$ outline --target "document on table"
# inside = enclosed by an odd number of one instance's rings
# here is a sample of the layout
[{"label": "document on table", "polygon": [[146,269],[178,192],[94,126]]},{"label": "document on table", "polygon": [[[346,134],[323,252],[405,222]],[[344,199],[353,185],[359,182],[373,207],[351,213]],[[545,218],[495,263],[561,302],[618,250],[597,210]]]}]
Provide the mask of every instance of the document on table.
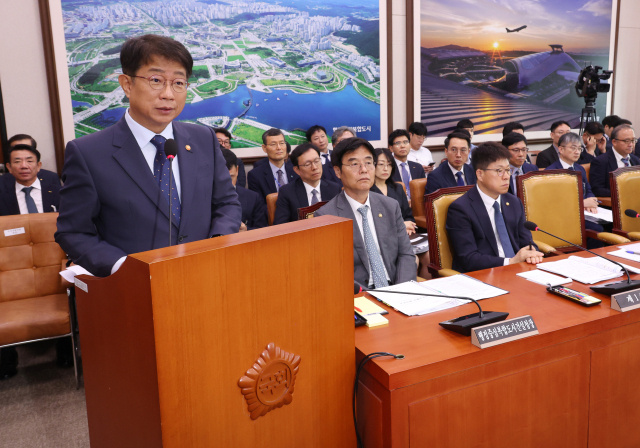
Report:
[{"label": "document on table", "polygon": [[[626,249],[621,249],[613,252],[608,252],[608,255],[610,255],[621,258],[626,259],[637,262],[640,262],[640,255],[631,254],[627,253]],[[626,268],[631,272],[638,274],[640,273],[640,269],[621,263]]]},{"label": "document on table", "polygon": [[[426,314],[470,303],[466,300],[449,297],[454,296],[470,297],[477,300],[494,297],[508,293],[509,292],[489,285],[464,275],[457,275],[418,283],[413,281],[374,290],[367,292],[379,300],[392,307],[398,311],[410,316]],[[420,296],[403,294],[403,292],[422,294],[432,294],[436,296]],[[398,294],[386,293],[381,291],[398,291]]]},{"label": "document on table", "polygon": [[74,283],[74,279],[76,275],[87,275],[94,276],[84,268],[78,265],[74,265],[66,268],[66,270],[60,272],[60,275],[66,280],[71,283]]},{"label": "document on table", "polygon": [[553,262],[539,263],[536,268],[564,276],[585,284],[594,284],[603,281],[619,277],[623,275],[622,269],[613,263],[598,257],[587,258],[575,256],[562,260]]},{"label": "document on table", "polygon": [[557,286],[568,283],[572,282],[572,279],[551,274],[537,269],[515,274],[526,279],[533,282],[544,285],[553,286]]},{"label": "document on table", "polygon": [[597,214],[589,212],[585,210],[584,213],[585,218],[589,217],[596,218],[596,219],[608,222],[613,222],[613,218],[612,211],[601,207],[598,207],[598,212]]}]

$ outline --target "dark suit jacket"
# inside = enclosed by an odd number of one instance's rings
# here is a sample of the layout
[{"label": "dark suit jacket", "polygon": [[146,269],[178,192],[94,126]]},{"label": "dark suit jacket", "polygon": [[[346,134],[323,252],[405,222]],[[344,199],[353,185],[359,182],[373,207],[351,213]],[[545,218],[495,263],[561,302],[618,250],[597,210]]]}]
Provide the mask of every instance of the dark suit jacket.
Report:
[{"label": "dark suit jacket", "polygon": [[[402,186],[394,182],[387,184],[387,196],[394,199],[399,203],[401,211],[402,216],[404,221],[410,221],[415,222],[414,216],[413,216],[411,208],[409,205],[407,197]],[[370,191],[380,194],[383,194],[379,188],[375,184],[371,187]]]},{"label": "dark suit jacket", "polygon": [[[594,194],[599,197],[611,197],[610,187],[609,173],[618,169],[618,166],[613,149],[595,158],[591,163],[590,172],[590,183]],[[640,159],[633,154],[630,154],[630,165],[635,166],[640,165]]]},{"label": "dark suit jacket", "polygon": [[[574,170],[580,172],[582,176],[583,188],[583,198],[585,199],[595,197],[595,195],[592,191],[589,181],[587,178],[586,171],[579,163],[574,163],[573,166]],[[556,169],[560,169],[560,170],[564,169],[560,161],[557,161],[545,169],[549,170]]]},{"label": "dark suit jacket", "polygon": [[553,144],[551,146],[544,150],[539,153],[536,159],[536,164],[538,168],[546,168],[554,162],[559,160],[558,154]]},{"label": "dark suit jacket", "polygon": [[[48,184],[56,184],[60,185],[60,178],[57,173],[49,170],[41,169],[38,173],[38,177],[41,182],[45,182]],[[2,184],[13,187],[15,186],[15,177],[11,174],[7,172],[0,177]]]},{"label": "dark suit jacket", "polygon": [[322,180],[326,180],[337,184],[341,186],[342,188],[342,182],[337,176],[330,160],[327,160],[327,161],[323,166]]},{"label": "dark suit jacket", "polygon": [[236,185],[241,187],[246,188],[247,184],[247,179],[246,172],[243,161],[239,158],[237,160],[238,175],[237,178]]},{"label": "dark suit jacket", "polygon": [[[467,272],[502,266],[504,265],[504,258],[499,256],[497,242],[488,214],[477,187],[471,189],[451,204],[448,210],[446,227],[453,254],[453,269],[462,272]],[[507,193],[500,196],[500,200],[502,212],[513,249],[515,253],[532,241],[531,232],[524,228],[525,217],[523,205],[516,196]]]},{"label": "dark suit jacket", "polygon": [[[59,211],[60,199],[60,192],[61,186],[57,174],[49,172],[55,174],[55,178],[49,177],[46,179],[40,176],[41,170],[38,174],[41,184],[42,199],[43,205],[43,213]],[[2,182],[0,186],[0,216],[15,215],[21,214],[17,199],[15,187],[15,179],[12,175],[9,180],[5,179],[6,174],[2,176]]]},{"label": "dark suit jacket", "polygon": [[[277,201],[273,225],[296,221],[298,220],[298,209],[304,207],[309,207],[309,203],[306,191],[301,178],[297,178],[294,182],[288,184],[280,188]],[[329,201],[339,194],[342,187],[335,183],[325,180],[321,180],[320,185],[320,194],[323,201]]]},{"label": "dark suit jacket", "polygon": [[[415,257],[401,214],[398,202],[393,199],[380,194],[369,194],[371,208],[370,212],[375,219],[376,235],[385,267],[392,283],[397,284],[412,280],[416,280],[417,272]],[[343,191],[317,211],[314,216],[330,215],[353,219],[354,276],[354,280],[364,285],[368,285],[370,276],[369,263],[364,241],[351,207],[348,202]]]},{"label": "dark suit jacket", "polygon": [[[427,177],[425,175],[424,168],[418,163],[410,161],[407,161],[410,174],[412,180],[418,179]],[[396,164],[395,176],[394,174],[393,180],[396,182],[403,182],[401,175],[400,169]],[[396,163],[395,159],[393,162]]]},{"label": "dark suit jacket", "polygon": [[256,192],[247,189],[236,184],[236,189],[242,209],[242,222],[246,225],[248,230],[251,230],[268,226],[268,221],[266,204]]},{"label": "dark suit jacket", "polygon": [[[269,194],[278,192],[274,176],[268,161],[255,165],[252,170],[248,172],[248,188],[258,193],[266,203],[266,196]],[[289,183],[300,177],[294,172],[292,163],[288,160],[284,164],[285,171]]]},{"label": "dark suit jacket", "polygon": [[[429,194],[441,188],[457,187],[457,180],[452,171],[447,161],[445,160],[434,170],[428,175],[425,194]],[[465,163],[463,166],[463,170],[464,176],[468,185],[476,185],[476,179],[475,172],[471,166]]]},{"label": "dark suit jacket", "polygon": [[[537,166],[530,163],[525,162],[521,167],[523,174],[525,174],[532,171],[536,171],[539,170]],[[516,195],[516,191],[512,191],[513,189],[511,181],[510,180],[510,184],[508,192],[514,195]]]},{"label": "dark suit jacket", "polygon": [[[62,178],[65,186],[60,191],[60,213],[57,223],[56,241],[75,263],[80,265],[96,276],[109,276],[113,265],[123,256],[167,246],[170,230],[172,242],[178,244],[238,232],[242,211],[216,137],[211,128],[173,121],[174,138],[177,143],[181,185],[181,217],[179,226],[170,219],[169,205],[161,191],[124,117],[118,123],[102,131],[73,140],[67,144]],[[189,144],[191,151],[184,149]]]}]

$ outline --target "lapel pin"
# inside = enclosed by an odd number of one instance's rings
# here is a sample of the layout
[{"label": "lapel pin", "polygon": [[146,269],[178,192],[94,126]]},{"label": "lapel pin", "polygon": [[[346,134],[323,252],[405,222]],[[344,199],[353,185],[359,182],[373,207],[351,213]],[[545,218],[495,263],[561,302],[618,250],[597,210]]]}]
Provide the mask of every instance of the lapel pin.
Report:
[{"label": "lapel pin", "polygon": [[187,151],[191,151],[191,147],[190,145],[186,145],[185,148]]},{"label": "lapel pin", "polygon": [[382,218],[382,214],[379,214],[379,217]]},{"label": "lapel pin", "polygon": [[506,206],[509,206],[509,204],[510,203],[506,202]]}]

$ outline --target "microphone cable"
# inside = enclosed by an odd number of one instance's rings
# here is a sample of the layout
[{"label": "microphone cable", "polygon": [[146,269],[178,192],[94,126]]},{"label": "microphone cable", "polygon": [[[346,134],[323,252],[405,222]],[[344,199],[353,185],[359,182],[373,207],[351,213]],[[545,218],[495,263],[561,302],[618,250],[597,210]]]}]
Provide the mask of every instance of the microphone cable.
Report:
[{"label": "microphone cable", "polygon": [[400,354],[397,355],[386,352],[374,352],[365,356],[360,362],[357,368],[353,390],[352,405],[353,416],[354,426],[356,434],[357,440],[357,448],[364,448],[364,445],[358,429],[357,421],[356,408],[356,399],[359,380],[360,374],[364,367],[370,360],[381,357],[392,357],[396,359],[404,359],[404,355]]}]

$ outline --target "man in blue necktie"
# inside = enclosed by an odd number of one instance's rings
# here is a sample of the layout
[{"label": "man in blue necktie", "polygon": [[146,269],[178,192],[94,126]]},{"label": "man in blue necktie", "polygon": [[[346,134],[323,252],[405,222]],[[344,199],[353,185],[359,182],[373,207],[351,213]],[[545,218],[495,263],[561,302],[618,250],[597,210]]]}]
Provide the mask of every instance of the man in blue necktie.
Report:
[{"label": "man in blue necktie", "polygon": [[467,272],[523,262],[534,264],[541,262],[543,256],[532,243],[531,232],[524,228],[524,209],[519,199],[508,192],[511,172],[508,150],[498,143],[483,143],[475,149],[472,163],[477,179],[476,186],[452,203],[448,210],[446,226],[453,254],[453,269],[462,272]]},{"label": "man in blue necktie", "polygon": [[425,172],[423,167],[418,163],[408,160],[408,156],[410,152],[411,148],[410,142],[411,138],[409,132],[403,129],[397,129],[390,134],[388,139],[389,149],[393,154],[397,169],[394,176],[394,181],[402,183],[405,187],[409,201],[411,200],[410,185],[410,181],[416,179],[425,178]]},{"label": "man in blue necktie", "polygon": [[[66,149],[56,240],[73,261],[97,276],[107,276],[118,270],[128,255],[167,246],[169,239],[178,244],[239,232],[242,211],[215,133],[211,128],[174,121],[184,108],[193,62],[192,57],[182,44],[168,37],[153,35],[144,35],[126,40],[120,54],[123,74],[119,76],[119,82],[129,101],[129,107],[120,121],[107,129],[69,142]],[[168,139],[174,139],[177,144],[177,155],[172,162],[168,161],[164,148]]]}]

